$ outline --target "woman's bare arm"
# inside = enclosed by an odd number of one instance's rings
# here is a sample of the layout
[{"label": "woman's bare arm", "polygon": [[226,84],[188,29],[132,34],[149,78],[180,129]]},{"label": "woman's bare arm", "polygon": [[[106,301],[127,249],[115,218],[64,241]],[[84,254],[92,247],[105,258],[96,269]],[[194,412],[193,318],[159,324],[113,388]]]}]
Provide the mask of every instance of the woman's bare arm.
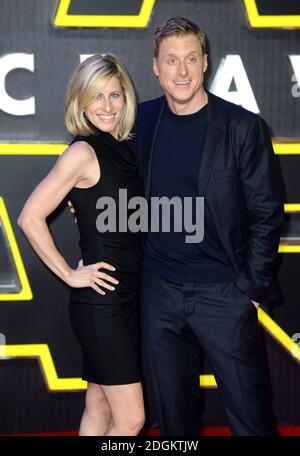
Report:
[{"label": "woman's bare arm", "polygon": [[[86,266],[80,266],[76,271],[71,268],[57,249],[47,224],[46,219],[58,206],[73,187],[80,181],[87,178],[87,173],[94,158],[94,152],[90,146],[84,142],[78,142],[69,147],[60,157],[50,172],[40,183],[35,189],[27,201],[18,219],[18,223],[34,249],[39,256],[50,269],[59,277],[71,286],[76,287],[90,286],[102,294],[99,285],[104,287],[105,282],[102,279],[117,283],[117,281],[111,277],[97,270],[100,268],[115,270],[114,266],[101,262]],[[106,284],[105,288],[114,289],[114,288]]]}]

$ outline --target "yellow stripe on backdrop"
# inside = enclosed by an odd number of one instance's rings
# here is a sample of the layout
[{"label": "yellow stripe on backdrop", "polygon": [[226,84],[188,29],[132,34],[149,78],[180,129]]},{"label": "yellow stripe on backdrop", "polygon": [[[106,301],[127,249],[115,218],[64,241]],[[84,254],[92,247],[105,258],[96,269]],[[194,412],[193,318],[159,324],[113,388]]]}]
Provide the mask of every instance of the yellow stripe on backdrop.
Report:
[{"label": "yellow stripe on backdrop", "polygon": [[140,11],[137,15],[93,15],[67,14],[72,0],[60,0],[53,21],[53,25],[56,27],[87,27],[91,28],[106,27],[129,28],[143,28],[147,27],[155,2],[155,0],[143,0]]},{"label": "yellow stripe on backdrop", "polygon": [[[258,10],[256,0],[244,0],[244,3],[250,26],[253,28],[270,28],[291,29],[295,29],[300,28],[300,15],[288,15],[290,14],[282,15],[261,15]],[[284,9],[284,0],[282,2]],[[268,0],[264,0],[267,2]]]}]

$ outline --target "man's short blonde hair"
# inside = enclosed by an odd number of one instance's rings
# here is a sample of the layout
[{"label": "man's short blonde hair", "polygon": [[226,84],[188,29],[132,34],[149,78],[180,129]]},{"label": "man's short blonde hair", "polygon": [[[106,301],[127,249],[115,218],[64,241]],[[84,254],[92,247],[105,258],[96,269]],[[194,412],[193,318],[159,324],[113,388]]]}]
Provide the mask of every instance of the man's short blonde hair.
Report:
[{"label": "man's short blonde hair", "polygon": [[206,54],[206,38],[204,32],[193,22],[186,18],[177,16],[169,19],[164,23],[157,28],[155,32],[154,45],[154,57],[157,58],[159,54],[159,50],[161,42],[166,38],[172,36],[183,37],[188,35],[193,34],[198,37],[200,44],[202,49],[203,55]]},{"label": "man's short blonde hair", "polygon": [[86,136],[93,134],[97,131],[86,117],[84,112],[86,107],[91,103],[100,90],[107,82],[111,77],[116,76],[119,80],[123,92],[125,103],[124,109],[119,123],[118,136],[119,141],[129,138],[135,121],[136,111],[136,102],[135,91],[125,68],[119,58],[112,54],[101,55],[97,54],[88,58],[78,65],[73,74],[69,83],[65,108],[65,122],[68,130],[73,136],[78,134]]}]

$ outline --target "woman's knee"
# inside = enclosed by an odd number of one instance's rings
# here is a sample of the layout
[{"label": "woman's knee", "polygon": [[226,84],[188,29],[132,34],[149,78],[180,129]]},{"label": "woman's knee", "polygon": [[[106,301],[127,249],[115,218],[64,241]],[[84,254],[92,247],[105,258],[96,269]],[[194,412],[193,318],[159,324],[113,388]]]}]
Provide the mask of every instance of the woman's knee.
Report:
[{"label": "woman's knee", "polygon": [[142,390],[141,384],[117,385],[108,387],[101,385],[109,403],[112,412],[113,424],[112,435],[137,435],[144,426],[145,416]]},{"label": "woman's knee", "polygon": [[136,431],[137,435],[143,428],[145,423],[145,416],[144,412],[143,412],[136,416],[134,423],[134,427]]},{"label": "woman's knee", "polygon": [[145,415],[143,411],[140,411],[142,412],[132,414],[122,418],[118,423],[114,424],[119,428],[127,435],[136,435],[140,432],[144,425],[145,421]]},{"label": "woman's knee", "polygon": [[103,414],[111,415],[110,407],[104,394],[101,390],[100,386],[95,384],[89,384],[85,400],[85,408],[90,412],[97,412],[101,411],[102,415]]}]

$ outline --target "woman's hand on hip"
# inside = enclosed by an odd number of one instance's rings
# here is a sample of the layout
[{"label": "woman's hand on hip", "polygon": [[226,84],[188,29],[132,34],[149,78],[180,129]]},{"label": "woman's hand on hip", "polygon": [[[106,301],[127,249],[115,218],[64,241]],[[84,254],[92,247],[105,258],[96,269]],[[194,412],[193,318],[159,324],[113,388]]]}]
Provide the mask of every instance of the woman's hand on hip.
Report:
[{"label": "woman's hand on hip", "polygon": [[116,270],[114,266],[104,262],[98,262],[93,264],[85,265],[84,267],[82,260],[80,260],[77,269],[71,269],[70,273],[67,278],[66,283],[70,286],[74,288],[90,287],[100,294],[105,295],[104,289],[111,291],[115,291],[115,287],[111,284],[117,285],[119,283],[118,280],[106,273],[105,270],[114,271]]}]

